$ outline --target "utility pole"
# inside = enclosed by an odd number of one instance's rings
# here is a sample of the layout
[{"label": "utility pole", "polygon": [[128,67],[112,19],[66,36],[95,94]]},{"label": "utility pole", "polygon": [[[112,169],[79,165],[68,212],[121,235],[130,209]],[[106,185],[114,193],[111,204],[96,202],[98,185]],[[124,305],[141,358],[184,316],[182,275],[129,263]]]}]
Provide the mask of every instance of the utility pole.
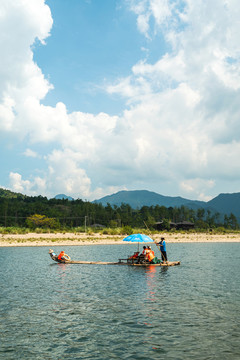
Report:
[{"label": "utility pole", "polygon": [[85,216],[84,226],[85,230],[85,234],[86,232],[86,226],[87,216]]}]

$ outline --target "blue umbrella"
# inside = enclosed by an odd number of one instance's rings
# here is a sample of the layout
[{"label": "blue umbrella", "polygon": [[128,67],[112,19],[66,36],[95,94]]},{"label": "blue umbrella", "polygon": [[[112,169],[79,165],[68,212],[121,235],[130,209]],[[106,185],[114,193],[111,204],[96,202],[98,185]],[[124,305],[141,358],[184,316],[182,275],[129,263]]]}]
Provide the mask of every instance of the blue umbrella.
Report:
[{"label": "blue umbrella", "polygon": [[152,240],[149,236],[142,234],[134,234],[130,235],[123,239],[123,241],[132,242],[137,242],[138,244],[138,251],[139,249],[139,243],[142,242],[146,243],[149,242],[154,242],[154,240]]},{"label": "blue umbrella", "polygon": [[123,239],[123,241],[132,242],[153,242],[155,241],[148,236],[143,234],[133,234],[131,235],[130,235]]}]

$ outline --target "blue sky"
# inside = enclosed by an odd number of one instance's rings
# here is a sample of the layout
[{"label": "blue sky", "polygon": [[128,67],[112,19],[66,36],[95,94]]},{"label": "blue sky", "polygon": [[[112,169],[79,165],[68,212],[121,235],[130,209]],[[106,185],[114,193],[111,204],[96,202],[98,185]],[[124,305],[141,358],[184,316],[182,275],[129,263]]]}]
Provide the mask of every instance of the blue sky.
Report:
[{"label": "blue sky", "polygon": [[203,1],[197,0],[42,0],[1,0],[0,7],[0,139],[1,162],[0,187],[30,195],[43,195],[51,198],[60,192],[78,198],[93,200],[120,190],[146,189],[170,196],[181,196],[191,199],[208,200],[224,192],[239,192],[240,122],[240,107],[239,26],[240,4],[235,0]]},{"label": "blue sky", "polygon": [[[44,73],[54,85],[54,89],[48,93],[43,103],[51,105],[60,101],[65,103],[69,111],[82,111],[96,114],[103,111],[115,115],[122,112],[125,108],[125,101],[118,96],[106,96],[105,87],[106,83],[115,82],[119,76],[124,77],[130,75],[132,66],[142,59],[146,59],[146,51],[150,61],[156,61],[165,47],[164,38],[160,43],[158,35],[150,41],[139,32],[136,26],[136,16],[126,7],[126,3],[118,0],[98,1],[71,0],[71,2],[61,1],[47,1],[52,13],[54,22],[51,31],[51,35],[44,46],[37,44],[34,48],[34,58]],[[65,90],[71,88],[71,93]]]}]

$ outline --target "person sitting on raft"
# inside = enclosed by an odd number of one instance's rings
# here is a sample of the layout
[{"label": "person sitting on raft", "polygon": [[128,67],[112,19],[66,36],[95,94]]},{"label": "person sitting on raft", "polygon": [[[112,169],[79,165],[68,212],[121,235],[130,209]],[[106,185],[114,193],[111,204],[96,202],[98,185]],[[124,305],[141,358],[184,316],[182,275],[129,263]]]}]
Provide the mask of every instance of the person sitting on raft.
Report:
[{"label": "person sitting on raft", "polygon": [[138,257],[138,263],[145,259],[146,253],[146,246],[143,246],[143,251],[142,252]]},{"label": "person sitting on raft", "polygon": [[138,258],[139,252],[135,252],[133,253],[135,254],[128,258],[129,259],[134,259]]},{"label": "person sitting on raft", "polygon": [[161,263],[161,260],[160,260],[156,257],[154,252],[151,248],[151,246],[148,246],[148,251],[146,256],[146,260],[151,264],[156,264]]},{"label": "person sitting on raft", "polygon": [[49,253],[51,257],[53,260],[57,260],[58,256],[52,249],[49,249]]},{"label": "person sitting on raft", "polygon": [[147,252],[145,259],[149,262],[151,262],[155,257],[154,251],[151,249],[151,246],[148,246],[147,249],[146,254]]},{"label": "person sitting on raft", "polygon": [[71,260],[69,256],[67,254],[66,255],[64,251],[61,251],[58,256],[58,260],[61,261],[67,261]]},{"label": "person sitting on raft", "polygon": [[143,246],[143,250],[139,257],[138,258],[138,263],[147,262],[145,261],[150,262],[151,260],[151,259],[155,257],[154,252],[152,251],[150,246]]}]

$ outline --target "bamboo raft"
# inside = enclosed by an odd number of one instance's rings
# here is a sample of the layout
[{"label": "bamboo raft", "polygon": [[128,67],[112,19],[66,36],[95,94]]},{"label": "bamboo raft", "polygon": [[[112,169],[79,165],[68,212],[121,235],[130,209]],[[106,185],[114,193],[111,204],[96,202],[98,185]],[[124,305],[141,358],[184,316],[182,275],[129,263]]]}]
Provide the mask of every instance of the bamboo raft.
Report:
[{"label": "bamboo raft", "polygon": [[152,266],[159,266],[163,267],[174,266],[180,265],[180,261],[166,261],[168,262],[158,264],[154,264],[148,263],[144,264],[138,263],[140,264],[134,263],[126,263],[126,265],[135,266],[145,267]]},{"label": "bamboo raft", "polygon": [[80,264],[99,265],[120,265],[137,266],[141,267],[156,266],[160,266],[164,267],[180,265],[180,261],[174,261],[172,262],[168,261],[164,263],[155,264],[147,263],[135,263],[132,261],[128,259],[119,259],[119,261],[117,262],[113,262],[93,261],[87,261],[79,260],[81,261],[67,260],[58,260],[57,256],[56,256],[52,254],[54,253],[49,251],[50,256],[55,262],[67,264]]}]

